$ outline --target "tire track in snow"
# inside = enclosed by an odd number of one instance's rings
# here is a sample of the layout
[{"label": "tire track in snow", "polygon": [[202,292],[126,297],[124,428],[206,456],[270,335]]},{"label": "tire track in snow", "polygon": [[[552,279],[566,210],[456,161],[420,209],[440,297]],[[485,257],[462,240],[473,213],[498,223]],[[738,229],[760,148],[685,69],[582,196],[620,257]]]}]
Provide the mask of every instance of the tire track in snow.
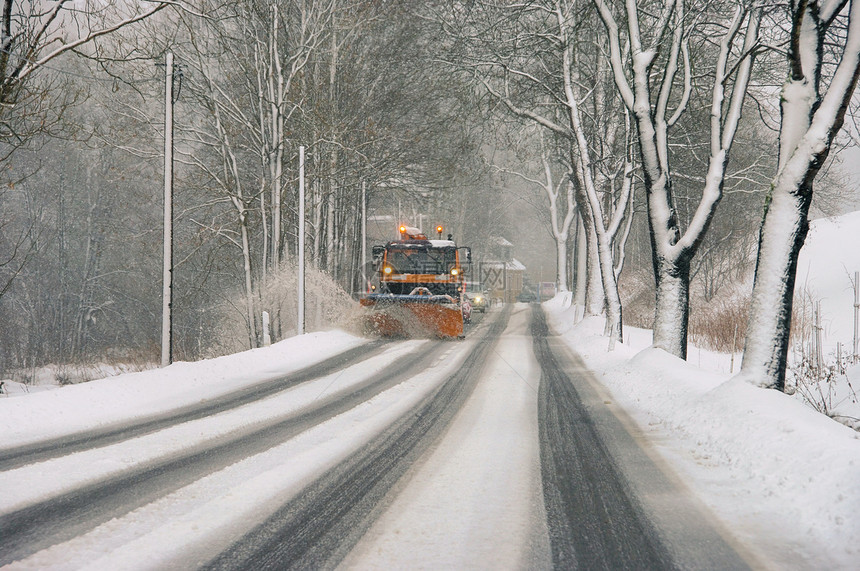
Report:
[{"label": "tire track in snow", "polygon": [[332,568],[345,557],[383,509],[386,495],[420,456],[434,444],[475,387],[482,368],[510,316],[510,306],[497,315],[489,330],[464,361],[460,369],[427,398],[411,410],[360,451],[305,489],[299,497],[285,505],[271,517],[209,563],[205,569],[245,569],[266,570]]},{"label": "tire track in snow", "polygon": [[[110,477],[69,489],[0,516],[0,565],[26,557],[40,550],[83,534],[104,522],[127,513],[209,474],[249,456],[277,445],[297,434],[351,408],[422,369],[450,345],[436,340],[429,348],[408,354],[368,379],[357,384],[348,392],[316,400],[295,412],[286,414],[257,426],[218,438],[208,443],[169,453],[166,457],[131,466]],[[37,471],[52,464],[63,465],[64,458],[58,458],[31,466]],[[163,431],[180,429],[181,421],[175,420]],[[61,470],[52,476],[62,486],[65,474]],[[190,423],[208,422],[210,415],[201,419],[193,415]],[[25,473],[29,465],[4,474]],[[158,437],[160,431],[137,438],[150,439]],[[385,357],[372,350],[370,359]],[[263,404],[258,398],[244,407]],[[96,455],[98,449],[78,453]],[[229,410],[219,414],[230,414]]]},{"label": "tire track in snow", "polygon": [[526,306],[518,306],[481,375],[476,388],[454,419],[441,440],[407,475],[391,503],[341,565],[347,569],[550,569],[552,564],[541,485],[538,423],[538,390],[540,373],[528,331],[530,312]]},{"label": "tire track in snow", "polygon": [[41,442],[0,450],[0,473],[28,464],[108,445],[155,432],[174,425],[214,415],[267,397],[297,385],[326,375],[372,357],[384,349],[388,341],[377,340],[353,348],[293,373],[251,386],[202,403],[198,403],[120,425],[103,427]]},{"label": "tire track in snow", "polygon": [[536,306],[533,315],[532,329],[535,348],[542,370],[539,397],[544,493],[549,525],[554,567],[569,569],[671,569],[671,564],[662,555],[652,530],[629,498],[622,481],[572,383],[562,372],[546,341],[547,330],[542,311]]},{"label": "tire track in snow", "polygon": [[647,445],[633,433],[632,421],[621,411],[613,410],[607,395],[603,395],[584,364],[555,338],[550,337],[542,308],[534,305],[532,328],[535,348],[542,370],[540,401],[543,482],[554,567],[568,569],[749,569],[750,565],[726,539],[713,519],[659,461],[652,458],[645,449]]}]

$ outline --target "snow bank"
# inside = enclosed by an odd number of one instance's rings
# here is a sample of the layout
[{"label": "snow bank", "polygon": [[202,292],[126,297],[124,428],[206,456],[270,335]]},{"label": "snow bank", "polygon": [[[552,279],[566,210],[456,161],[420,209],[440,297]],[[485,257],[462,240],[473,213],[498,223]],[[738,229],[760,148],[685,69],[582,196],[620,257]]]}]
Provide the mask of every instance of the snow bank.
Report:
[{"label": "snow bank", "polygon": [[572,327],[574,310],[557,301],[544,304],[553,326],[584,359],[620,405],[624,407],[703,501],[768,565],[777,568],[856,568],[860,552],[860,435],[786,395],[733,380],[731,374],[710,372],[649,346],[649,332],[625,330],[625,342],[609,353],[607,338],[602,336],[603,318],[592,318]]},{"label": "snow bank", "polygon": [[368,341],[341,331],[312,333],[287,339],[270,346],[198,362],[177,362],[165,368],[126,374],[31,394],[21,398],[0,399],[0,434],[4,435],[0,448],[12,447],[151,415],[213,398],[262,381],[293,372]]}]

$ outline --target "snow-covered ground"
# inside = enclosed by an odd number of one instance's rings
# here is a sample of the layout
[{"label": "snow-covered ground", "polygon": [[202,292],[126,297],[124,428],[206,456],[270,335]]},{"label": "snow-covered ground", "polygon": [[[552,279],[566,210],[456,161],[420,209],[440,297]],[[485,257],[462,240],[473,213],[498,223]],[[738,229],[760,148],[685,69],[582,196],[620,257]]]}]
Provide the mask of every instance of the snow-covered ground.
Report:
[{"label": "snow-covered ground", "polygon": [[797,292],[807,291],[821,304],[823,335],[823,343],[829,352],[835,351],[837,342],[841,342],[844,349],[850,351],[853,339],[854,314],[853,310],[854,298],[852,283],[855,272],[860,272],[860,210],[837,217],[813,220],[803,248],[799,254],[796,287]]},{"label": "snow-covered ground", "polygon": [[532,351],[531,338],[526,334],[531,311],[522,305],[513,315],[478,386],[432,453],[415,468],[409,479],[408,493],[401,493],[365,535],[344,563],[344,569],[537,569],[551,566],[541,483],[537,419],[540,370]]},{"label": "snow-covered ground", "polygon": [[96,427],[101,427],[166,411],[209,399],[298,370],[369,341],[340,331],[313,333],[287,340],[268,347],[197,362],[178,362],[166,368],[118,375],[57,389],[26,393],[22,392],[11,393],[15,398],[0,398],[0,433],[3,437],[0,447],[22,445]]},{"label": "snow-covered ground", "polygon": [[[574,326],[574,313],[562,295],[544,305],[557,331],[578,351],[614,397],[632,416],[699,497],[763,560],[778,569],[860,569],[860,433],[826,417],[805,403],[800,391],[793,396],[754,387],[732,377],[739,371],[741,354],[732,356],[689,347],[687,363],[651,347],[651,331],[625,328],[624,341],[609,353],[601,319],[586,320]],[[853,335],[853,274],[860,269],[860,211],[833,218],[813,221],[798,262],[797,291],[807,289],[821,304],[824,352],[834,363],[837,342],[850,349]],[[855,365],[831,384],[822,383],[819,398],[829,397],[833,412],[860,419],[860,408],[855,391],[860,389],[860,365]]]},{"label": "snow-covered ground", "polygon": [[[365,403],[312,428],[286,442],[201,479],[157,501],[101,525],[86,534],[37,553],[7,567],[11,569],[140,569],[193,568],[257,525],[286,500],[380,433],[458,369],[473,342],[468,341],[448,347],[424,372],[378,394]],[[172,408],[205,399],[294,370],[350,347],[368,342],[339,331],[294,337],[269,347],[198,363],[178,363],[161,370],[123,376],[0,401],[0,430],[15,437],[3,439],[3,447],[63,434],[91,424],[110,424],[118,419]],[[351,390],[427,340],[395,342],[378,355],[353,366],[242,407],[120,443],[37,463],[0,473],[0,516],[36,500],[47,500],[71,488],[125,471],[185,447],[192,447],[225,432],[245,429],[309,406],[321,398]]]},{"label": "snow-covered ground", "polygon": [[[574,312],[560,295],[544,305],[555,330],[575,349],[689,487],[767,567],[775,569],[858,569],[860,551],[860,434],[811,409],[796,397],[743,384],[729,372],[729,357],[691,348],[688,363],[649,347],[651,332],[629,328],[611,353],[599,319],[588,319],[574,326]],[[430,550],[444,550],[437,560],[452,566],[468,563],[478,567],[527,560],[546,547],[533,542],[522,522],[537,518],[536,473],[511,470],[506,478],[486,478],[464,459],[479,454],[496,475],[505,473],[505,466],[534,466],[538,443],[529,420],[536,416],[534,391],[538,377],[527,337],[505,336],[487,367],[488,382],[478,388],[435,451],[411,475],[411,493],[398,497],[365,537],[348,562],[384,566],[418,560]],[[286,490],[295,490],[375,434],[391,418],[457,367],[470,342],[451,345],[450,350],[419,377],[408,379],[358,407],[278,447],[205,478],[131,514],[105,524],[82,537],[41,552],[12,568],[151,568],[194,565],[200,555],[264,514]],[[269,347],[196,363],[177,363],[169,367],[0,400],[0,447],[10,447],[183,406],[293,371],[368,341],[336,331],[294,337]],[[65,462],[63,471],[78,482],[122,470],[158,451],[189,439],[187,431],[210,435],[283,413],[284,407],[299,407],[365,379],[422,341],[397,343],[346,375],[333,375],[290,390],[286,394],[161,433],[47,462]],[[46,498],[72,484],[40,479],[39,468],[25,466],[0,475],[0,515],[29,499]],[[469,553],[462,545],[450,545],[440,533],[482,513],[480,507],[494,512],[498,521],[486,522],[483,553]],[[529,307],[518,305],[510,326],[521,326]],[[503,504],[490,503],[501,494],[516,500]],[[401,538],[392,542],[390,530],[400,530]],[[438,503],[441,496],[450,495],[452,502]],[[860,382],[860,367],[850,372]]]},{"label": "snow-covered ground", "polygon": [[691,347],[688,363],[650,346],[650,331],[625,328],[625,341],[609,352],[601,318],[589,318],[573,326],[575,313],[560,296],[544,304],[555,330],[580,354],[617,401],[627,411],[681,477],[743,543],[772,569],[858,569],[860,552],[860,434],[815,411],[797,399],[772,390],[761,389],[737,380],[725,370],[726,357]]},{"label": "snow-covered ground", "polygon": [[[611,353],[599,320],[588,320],[571,327],[573,312],[558,298],[544,305],[558,331],[582,355],[619,404],[627,410],[688,485],[740,540],[772,568],[813,569],[852,569],[860,558],[860,435],[787,396],[737,382],[727,373],[713,373],[648,347],[650,332],[630,329]],[[527,419],[535,414],[536,369],[527,338],[506,338],[488,367],[489,382],[475,394],[435,452],[412,477],[414,494],[399,497],[368,534],[353,557],[360,562],[408,562],[444,544],[444,530],[472,518],[488,505],[498,512],[498,522],[485,524],[495,537],[518,537],[472,558],[460,547],[447,545],[441,553],[451,562],[527,560],[535,547],[521,526],[539,503],[530,494],[539,475],[510,470],[510,478],[487,479],[456,458],[482,453],[496,474],[506,473],[500,464],[533,465],[538,442]],[[381,413],[396,415],[403,405],[458,366],[456,359],[441,359],[427,373],[382,394],[356,412],[333,419],[313,433],[206,478],[124,518],[107,523],[83,537],[45,551],[13,568],[75,568],[89,563],[149,568],[179,561],[190,565],[218,539],[235,532],[237,506],[245,506],[238,520],[261,517],[273,494],[296,488],[368,438],[386,422]],[[241,384],[256,382],[365,342],[339,331],[292,338],[270,347],[199,363],[179,363],[158,371],[131,374],[12,399],[0,399],[0,425],[6,445],[31,441],[215,396]],[[147,450],[156,450],[184,438],[183,434],[143,436],[131,445],[50,462],[70,462],[65,472],[85,481],[99,470],[121,470]],[[4,477],[2,514],[26,498],[46,497],[59,491],[50,481],[39,484],[38,469],[23,467]],[[217,430],[264,416],[286,402],[268,402],[200,421],[192,430]],[[342,388],[347,375],[334,375],[290,391],[294,407]],[[394,346],[347,377],[358,383],[419,341]],[[498,497],[497,487],[522,500],[493,506],[487,498]],[[529,315],[526,306],[519,306],[511,325]],[[709,353],[701,352],[702,365],[722,362]],[[448,492],[454,500],[445,504],[437,500]],[[400,530],[398,542],[385,531]],[[284,462],[304,468],[284,470]],[[200,498],[218,498],[211,505]],[[126,518],[137,522],[126,528]]]},{"label": "snow-covered ground", "polygon": [[[789,374],[789,382],[797,388],[797,396],[815,404],[821,410],[837,416],[848,425],[860,430],[860,366],[851,367],[844,373],[835,367],[839,351],[836,346],[840,343],[843,365],[850,364],[846,358],[853,351],[854,323],[855,318],[853,280],[860,269],[860,210],[837,217],[815,220],[810,223],[810,230],[799,257],[796,290],[795,315],[802,314],[807,337],[802,338],[794,332],[790,359],[795,366],[803,361],[803,356],[812,353],[809,344],[813,323],[811,302],[820,303],[821,344],[824,361],[835,373],[822,381]],[[805,306],[799,300],[807,301]]]},{"label": "snow-covered ground", "polygon": [[[434,561],[445,566],[482,568],[511,565],[547,567],[549,555],[546,532],[536,532],[543,521],[536,418],[539,371],[526,330],[531,309],[520,304],[479,385],[431,455],[414,469],[407,495],[402,493],[371,529],[346,564],[357,567]],[[278,446],[237,463],[70,540],[8,565],[9,569],[133,569],[192,568],[272,514],[283,501],[365,444],[461,367],[477,338],[451,344],[425,371]],[[367,341],[341,332],[327,332],[292,338],[269,347],[197,363],[178,363],[160,370],[130,374],[0,401],[0,431],[6,435],[0,447],[13,446],[182,406],[291,371]],[[310,405],[322,397],[350,391],[427,340],[396,342],[369,360],[248,405],[126,441],[22,467],[0,473],[0,515],[100,479],[107,478],[230,431],[239,431]],[[451,528],[459,529],[460,544],[451,545]]]}]

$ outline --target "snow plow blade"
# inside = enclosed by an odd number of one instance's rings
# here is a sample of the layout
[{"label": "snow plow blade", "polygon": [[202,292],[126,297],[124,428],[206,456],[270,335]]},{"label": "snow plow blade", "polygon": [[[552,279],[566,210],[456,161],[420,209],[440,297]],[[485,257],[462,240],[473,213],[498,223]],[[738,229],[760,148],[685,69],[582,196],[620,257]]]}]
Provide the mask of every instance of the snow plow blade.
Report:
[{"label": "snow plow blade", "polygon": [[424,296],[418,295],[371,294],[361,299],[360,304],[370,310],[365,317],[365,327],[369,333],[387,337],[400,337],[419,338],[424,337],[457,338],[463,337],[463,319],[461,307],[449,296],[445,295]]}]

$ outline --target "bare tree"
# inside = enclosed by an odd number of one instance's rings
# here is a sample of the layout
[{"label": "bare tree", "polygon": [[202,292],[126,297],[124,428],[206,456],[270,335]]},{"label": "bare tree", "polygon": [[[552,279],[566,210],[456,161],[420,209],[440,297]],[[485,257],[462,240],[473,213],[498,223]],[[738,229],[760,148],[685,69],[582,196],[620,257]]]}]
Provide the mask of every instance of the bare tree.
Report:
[{"label": "bare tree", "polygon": [[[0,200],[8,187],[32,173],[8,168],[13,154],[37,140],[63,131],[63,117],[67,110],[81,99],[80,91],[56,65],[65,55],[91,47],[98,39],[113,34],[147,18],[169,6],[175,2],[148,1],[139,3],[64,0],[48,2],[31,2],[23,0],[3,0],[0,16],[0,168],[0,189]],[[33,242],[22,239],[29,235],[33,226],[32,221],[19,229],[1,228],[6,223],[0,222],[0,299],[10,287],[14,279],[34,253],[27,245]]]},{"label": "bare tree", "polygon": [[[813,183],[828,155],[835,137],[841,128],[860,73],[860,2],[844,0],[826,1],[793,1],[790,6],[791,29],[786,59],[788,74],[781,92],[781,118],[778,167],[767,198],[759,240],[758,254],[742,370],[742,375],[754,385],[784,390],[797,259],[809,228],[808,214],[813,195]],[[835,64],[831,73],[826,73],[826,64]]]},{"label": "bare tree", "polygon": [[[427,29],[400,17],[405,6],[394,4],[348,3],[325,0],[297,0],[279,3],[276,8],[249,0],[226,4],[202,0],[198,9],[208,15],[202,19],[189,12],[181,14],[179,38],[164,39],[154,28],[152,46],[175,41],[174,50],[185,68],[183,94],[197,104],[187,107],[177,128],[178,151],[188,185],[209,196],[201,200],[220,209],[210,220],[193,220],[238,255],[244,313],[252,346],[260,339],[258,318],[268,273],[297,248],[297,152],[300,144],[306,147],[306,165],[309,259],[338,280],[345,289],[352,290],[359,282],[361,188],[364,183],[373,201],[392,180],[405,189],[421,188],[426,195],[451,192],[451,168],[466,158],[459,152],[466,141],[469,154],[478,154],[469,140],[468,121],[451,121],[452,113],[466,114],[454,101],[460,94],[429,64]],[[277,314],[272,312],[274,328],[279,329]]]},{"label": "bare tree", "polygon": [[[33,233],[37,231],[33,220],[23,221],[23,226],[14,225],[11,216],[3,216],[0,220],[0,265],[0,299],[8,291],[16,277],[20,274],[29,259],[36,253],[33,247]],[[4,194],[12,194],[13,190],[0,192],[0,198]],[[14,204],[9,204],[10,209]],[[17,196],[15,202],[19,202]]]},{"label": "bare tree", "polygon": [[577,205],[574,195],[574,187],[571,179],[572,173],[568,172],[562,175],[558,175],[552,151],[546,144],[540,144],[542,173],[538,174],[502,169],[502,172],[510,173],[531,185],[540,188],[543,196],[548,204],[549,230],[555,242],[556,248],[556,282],[559,292],[569,292],[568,271],[568,248],[571,230],[576,219]]},{"label": "bare tree", "polygon": [[[113,0],[109,2],[58,0],[46,3],[17,0],[3,0],[0,18],[0,141],[13,147],[38,133],[49,131],[49,126],[57,123],[69,102],[68,95],[52,88],[52,84],[36,82],[36,76],[65,54],[83,49],[98,39],[148,18],[174,3],[157,1],[130,4]],[[0,156],[8,157],[8,148]]]},{"label": "bare tree", "polygon": [[[612,66],[618,93],[636,120],[647,200],[656,292],[654,328],[654,345],[682,358],[686,357],[689,314],[690,261],[696,252],[712,220],[722,195],[730,151],[737,130],[750,77],[761,15],[761,9],[744,1],[736,2],[733,14],[720,24],[725,31],[721,34],[711,77],[711,137],[709,167],[699,205],[685,232],[681,227],[676,211],[669,160],[669,130],[681,117],[690,101],[693,71],[690,66],[689,41],[694,22],[702,15],[685,13],[685,3],[677,0],[644,4],[629,0],[624,3],[624,16],[627,26],[622,45],[622,32],[610,3],[604,0],[593,0],[608,33]],[[680,82],[681,94],[672,96]],[[654,77],[660,78],[656,86],[652,83]],[[683,81],[677,78],[683,71]],[[715,14],[703,19],[709,21]]]},{"label": "bare tree", "polygon": [[625,116],[614,91],[603,88],[611,78],[609,67],[603,64],[597,37],[592,32],[593,15],[575,2],[557,0],[505,6],[490,2],[477,2],[457,7],[448,17],[446,27],[459,45],[468,46],[453,52],[449,57],[450,64],[472,75],[490,96],[493,105],[522,120],[540,127],[563,143],[568,177],[583,224],[587,254],[587,276],[577,276],[577,284],[586,279],[585,302],[587,313],[598,314],[606,310],[607,330],[621,338],[621,306],[617,288],[614,255],[614,241],[628,216],[632,183],[632,164],[626,149]]}]

